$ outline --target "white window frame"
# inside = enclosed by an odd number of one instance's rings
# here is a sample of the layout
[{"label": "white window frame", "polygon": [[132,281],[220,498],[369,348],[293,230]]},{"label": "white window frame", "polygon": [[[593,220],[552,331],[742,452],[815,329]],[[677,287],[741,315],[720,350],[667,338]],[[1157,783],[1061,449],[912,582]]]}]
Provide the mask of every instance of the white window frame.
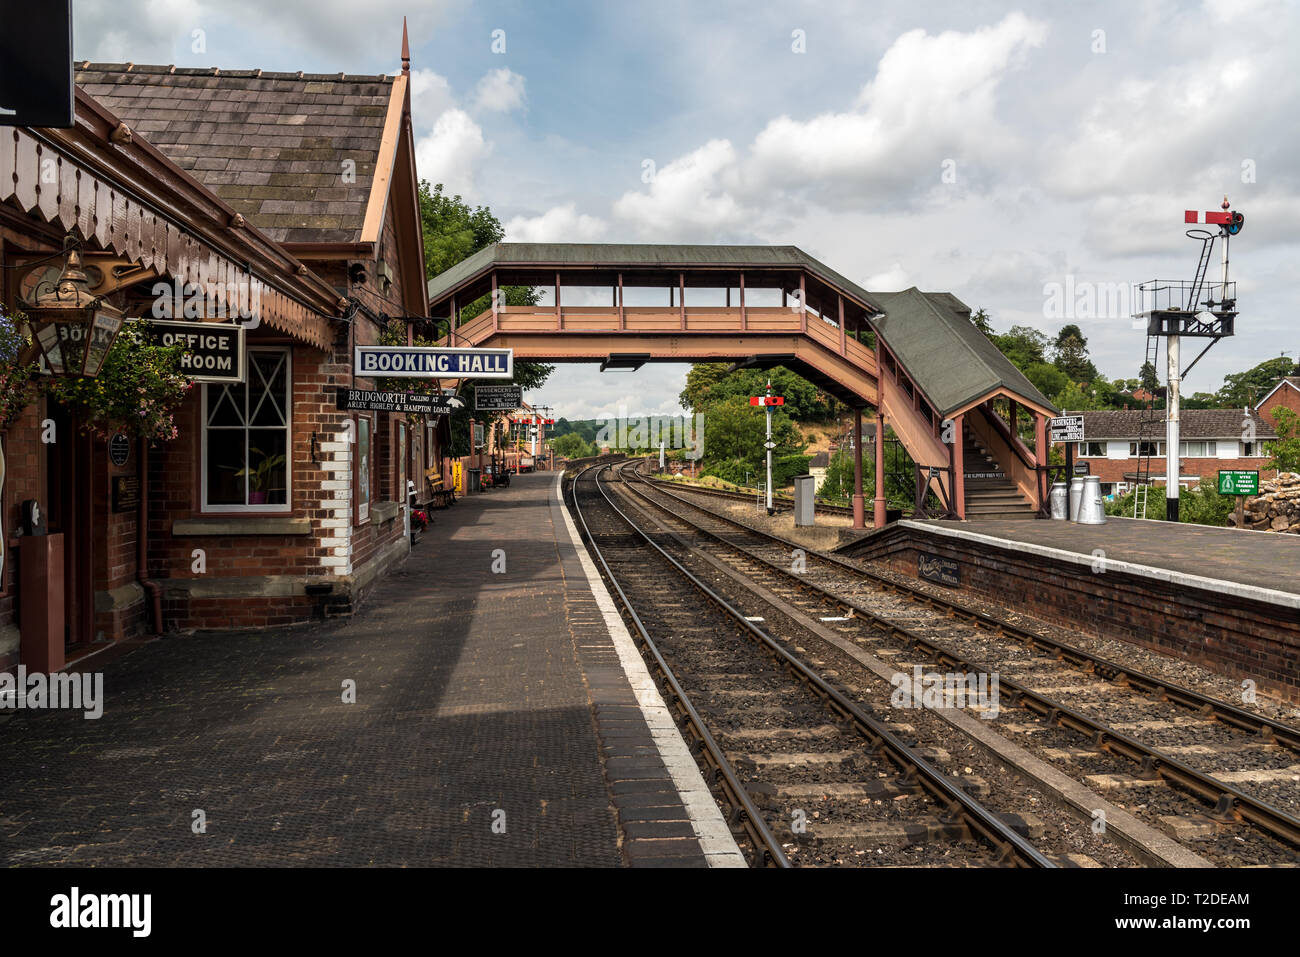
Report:
[{"label": "white window frame", "polygon": [[[291,347],[262,347],[249,347],[245,373],[246,379],[253,374],[252,353],[257,352],[276,352],[284,355],[287,393],[286,414],[286,502],[280,503],[230,505],[209,505],[208,500],[208,445],[207,438],[210,389],[223,389],[222,383],[204,383],[202,391],[200,434],[201,457],[200,470],[200,512],[205,513],[281,514],[293,511],[293,408],[294,400],[293,351]],[[245,435],[249,429],[245,426]]]},{"label": "white window frame", "polygon": [[[1092,440],[1084,440],[1077,444],[1077,455],[1084,458],[1097,458],[1106,457],[1108,445],[1106,441]],[[1101,449],[1097,452],[1089,452],[1085,450],[1089,446],[1095,446]]]}]

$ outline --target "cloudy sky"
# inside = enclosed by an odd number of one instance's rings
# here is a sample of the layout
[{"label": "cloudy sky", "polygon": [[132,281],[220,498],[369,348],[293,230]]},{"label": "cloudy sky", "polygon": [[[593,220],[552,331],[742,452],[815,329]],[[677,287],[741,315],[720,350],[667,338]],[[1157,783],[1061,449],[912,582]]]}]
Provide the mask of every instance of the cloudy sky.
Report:
[{"label": "cloudy sky", "polygon": [[[1136,376],[1146,342],[1123,308],[1087,308],[1086,299],[1055,313],[1054,284],[1077,294],[1153,278],[1190,278],[1199,246],[1183,235],[1183,209],[1215,210],[1226,193],[1248,221],[1232,248],[1232,277],[1239,282],[1239,335],[1216,346],[1185,381],[1185,392],[1214,391],[1225,375],[1282,353],[1296,358],[1297,222],[1300,218],[1300,81],[1292,60],[1300,44],[1300,13],[1294,0],[994,3],[836,0],[766,3],[743,0],[624,2],[392,0],[76,0],[75,47],[78,59],[372,74],[398,70],[402,15],[410,18],[419,176],[493,209],[512,240],[795,244],[872,290],[944,289],[989,312],[998,331],[1024,323],[1051,334],[1069,320],[1082,327],[1099,368],[1110,378]],[[535,396],[570,418],[634,411],[675,413],[685,367],[660,365],[632,374],[566,366]]]}]

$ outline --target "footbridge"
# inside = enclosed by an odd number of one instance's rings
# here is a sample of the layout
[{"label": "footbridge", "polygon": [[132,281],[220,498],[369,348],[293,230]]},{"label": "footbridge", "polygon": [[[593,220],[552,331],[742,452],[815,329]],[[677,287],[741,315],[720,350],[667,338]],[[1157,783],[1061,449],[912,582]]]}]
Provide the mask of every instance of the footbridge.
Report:
[{"label": "footbridge", "polygon": [[[1045,422],[1055,409],[970,321],[970,308],[949,293],[901,292],[871,293],[794,246],[566,244],[496,243],[429,281],[431,315],[451,319],[443,344],[512,348],[516,358],[552,363],[595,362],[606,368],[635,368],[647,362],[727,362],[738,367],[767,368],[783,364],[855,410],[859,436],[864,410],[874,410],[880,433],[887,422],[917,467],[917,502],[922,510],[932,492],[946,513],[964,518],[985,515],[1032,517],[1042,511],[1048,486]],[[883,442],[876,442],[874,524],[885,522]],[[538,305],[507,306],[503,289],[530,286],[541,295]],[[865,524],[860,454],[854,500],[855,525]]]}]

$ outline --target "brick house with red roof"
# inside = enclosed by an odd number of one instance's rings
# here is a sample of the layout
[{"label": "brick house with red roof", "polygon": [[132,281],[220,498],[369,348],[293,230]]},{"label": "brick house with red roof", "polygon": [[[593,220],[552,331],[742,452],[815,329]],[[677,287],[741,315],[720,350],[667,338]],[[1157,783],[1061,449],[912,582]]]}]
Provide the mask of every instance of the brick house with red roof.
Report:
[{"label": "brick house with red roof", "polygon": [[[1084,440],[1075,444],[1075,462],[1086,464],[1088,474],[1099,475],[1104,495],[1123,494],[1135,485],[1142,453],[1149,455],[1150,483],[1165,486],[1165,423],[1163,410],[1124,410],[1065,413],[1084,416]],[[1263,468],[1269,457],[1263,445],[1277,436],[1271,421],[1250,410],[1214,409],[1182,409],[1180,415],[1180,487],[1195,488],[1203,478],[1216,478],[1219,470],[1260,470],[1262,480],[1275,474]]]}]

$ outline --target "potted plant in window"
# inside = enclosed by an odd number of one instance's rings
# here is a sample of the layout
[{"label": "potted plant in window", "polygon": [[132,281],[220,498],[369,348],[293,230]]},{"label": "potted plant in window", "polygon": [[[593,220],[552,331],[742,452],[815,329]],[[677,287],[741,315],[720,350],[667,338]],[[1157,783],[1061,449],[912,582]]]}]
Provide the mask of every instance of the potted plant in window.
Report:
[{"label": "potted plant in window", "polygon": [[250,505],[266,504],[274,472],[285,464],[285,456],[280,453],[269,455],[254,447],[249,450],[255,458],[256,465],[252,462],[242,469],[235,471],[236,477],[244,478],[248,487],[248,501]]}]

